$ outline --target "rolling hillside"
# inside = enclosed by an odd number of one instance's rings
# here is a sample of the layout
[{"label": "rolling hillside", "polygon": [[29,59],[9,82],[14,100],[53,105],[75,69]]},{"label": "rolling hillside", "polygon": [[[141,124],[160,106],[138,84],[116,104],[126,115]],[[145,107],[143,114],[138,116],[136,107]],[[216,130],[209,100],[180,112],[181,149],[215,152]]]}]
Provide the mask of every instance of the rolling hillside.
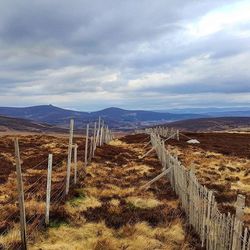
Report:
[{"label": "rolling hillside", "polygon": [[182,130],[183,131],[199,132],[220,131],[235,131],[233,130],[242,131],[250,131],[250,117],[219,117],[217,118],[208,118],[196,119],[192,119],[181,121],[174,122],[167,124],[167,126]]},{"label": "rolling hillside", "polygon": [[52,105],[40,105],[42,106],[37,106],[21,108],[7,107],[0,107],[0,115],[11,117],[21,118],[28,119],[38,122],[46,123],[63,127],[68,127],[70,117],[71,118],[75,118],[75,123],[77,128],[81,128],[85,126],[87,122],[96,121],[100,115],[107,123],[110,127],[115,128],[131,129],[141,125],[156,123],[168,122],[186,119],[195,118],[200,118],[205,116],[197,114],[182,114],[162,113],[150,111],[136,110],[126,110],[114,107],[94,112],[85,112],[75,111],[59,108]]},{"label": "rolling hillside", "polygon": [[22,131],[29,132],[66,132],[66,130],[64,129],[55,127],[51,125],[46,124],[36,123],[26,119],[16,118],[1,116],[0,117],[0,132],[6,132],[17,131],[24,132]]}]

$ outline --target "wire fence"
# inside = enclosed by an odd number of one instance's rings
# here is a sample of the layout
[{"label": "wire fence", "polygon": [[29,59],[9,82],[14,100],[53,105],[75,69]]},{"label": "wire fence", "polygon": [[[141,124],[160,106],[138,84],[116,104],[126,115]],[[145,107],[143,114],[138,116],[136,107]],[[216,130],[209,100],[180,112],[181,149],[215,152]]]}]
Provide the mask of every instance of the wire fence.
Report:
[{"label": "wire fence", "polygon": [[[113,134],[100,118],[94,125],[93,129],[87,125],[85,137],[85,148],[78,150],[78,146],[73,143],[73,127],[74,121],[71,119],[70,134],[70,138],[68,148],[68,153],[64,153],[59,155],[55,154],[53,161],[52,155],[43,159],[32,166],[27,168],[25,172],[21,176],[23,188],[22,194],[24,198],[25,224],[25,229],[20,223],[20,218],[22,217],[20,203],[20,192],[14,191],[16,187],[13,187],[12,197],[7,199],[0,204],[0,249],[27,249],[27,245],[34,240],[38,230],[47,228],[46,220],[50,210],[56,211],[66,200],[68,195],[67,184],[68,182],[69,188],[73,188],[81,179],[77,179],[82,174],[78,171],[84,171],[84,166],[91,162],[91,159],[95,156],[95,152],[98,146],[101,146],[113,139]],[[25,240],[19,237],[21,232],[25,230]],[[84,162],[83,166],[79,166],[80,162]],[[51,171],[49,166],[51,163]],[[49,171],[51,175],[49,179]],[[20,158],[20,155],[16,156]]]},{"label": "wire fence", "polygon": [[[160,134],[156,134],[155,131],[149,130],[151,139],[150,139],[153,149],[155,150],[164,170],[169,169],[167,175],[173,189],[177,194],[181,202],[182,206],[188,217],[189,222],[200,237],[203,246],[208,250],[250,250],[250,231],[248,227],[246,227],[241,219],[243,214],[243,210],[245,205],[245,197],[241,195],[238,195],[236,203],[236,214],[234,215],[229,213],[225,214],[220,212],[213,192],[209,190],[204,186],[199,183],[193,171],[186,168],[179,162],[177,157],[171,155],[165,148],[165,139],[160,138]],[[171,130],[172,135],[176,135],[176,131]],[[162,134],[162,129],[159,130]],[[166,135],[171,137],[171,134]]]}]

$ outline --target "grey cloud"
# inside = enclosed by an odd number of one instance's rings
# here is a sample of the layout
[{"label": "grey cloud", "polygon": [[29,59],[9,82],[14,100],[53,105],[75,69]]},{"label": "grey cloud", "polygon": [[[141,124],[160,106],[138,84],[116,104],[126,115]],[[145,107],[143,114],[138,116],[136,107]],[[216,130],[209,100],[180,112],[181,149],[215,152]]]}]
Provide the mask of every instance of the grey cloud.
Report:
[{"label": "grey cloud", "polygon": [[[0,78],[0,96],[9,95],[18,96],[18,91],[23,97],[20,105],[24,103],[31,104],[36,103],[32,97],[40,95],[48,97],[58,95],[70,96],[76,93],[103,93],[120,97],[109,101],[104,98],[99,101],[105,105],[114,104],[132,106],[154,106],[160,94],[171,95],[195,95],[214,92],[220,94],[228,93],[233,94],[245,92],[250,92],[249,87],[250,76],[245,71],[244,65],[250,62],[249,57],[244,57],[240,64],[237,56],[249,52],[250,36],[238,36],[234,31],[249,31],[249,22],[241,24],[231,30],[225,29],[201,38],[194,39],[187,37],[187,23],[196,21],[209,12],[237,1],[186,1],[182,0],[174,1],[146,1],[86,1],[79,0],[69,1],[55,0],[17,1],[0,1]],[[141,79],[148,74],[163,73],[176,74],[176,69],[182,71],[186,66],[186,61],[208,55],[210,65],[208,72],[206,63],[196,68],[192,68],[192,78],[181,80],[176,84],[154,84],[137,89],[130,90],[127,83],[132,80]],[[73,100],[66,105],[80,107],[84,100]],[[145,94],[146,98],[138,99],[134,97]],[[181,105],[179,100],[170,99],[172,102]],[[228,59],[235,63],[227,64]],[[68,72],[68,68],[72,68],[73,72]],[[0,105],[5,105],[3,98]],[[65,104],[58,99],[58,104]],[[81,72],[81,68],[89,68]],[[14,105],[17,98],[13,98]],[[233,64],[234,71],[230,70]],[[156,93],[150,97],[151,92]],[[220,65],[216,67],[218,61]]]}]

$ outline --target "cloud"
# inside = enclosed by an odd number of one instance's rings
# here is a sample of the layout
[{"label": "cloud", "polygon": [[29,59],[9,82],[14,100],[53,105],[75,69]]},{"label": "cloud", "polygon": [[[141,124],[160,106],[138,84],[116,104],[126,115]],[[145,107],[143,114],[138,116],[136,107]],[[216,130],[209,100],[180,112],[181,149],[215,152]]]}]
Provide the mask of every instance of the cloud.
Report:
[{"label": "cloud", "polygon": [[[250,62],[250,5],[248,1],[201,1],[153,1],[145,0],[136,2],[131,0],[125,1],[88,1],[79,0],[67,1],[63,0],[11,1],[0,1],[0,72],[0,105],[30,105],[51,103],[65,107],[94,110],[98,108],[116,105],[129,108],[144,108],[151,109],[166,105],[176,107],[209,105],[228,106],[240,105],[236,98],[250,93],[250,75],[247,66]],[[241,98],[242,105],[250,105],[248,98]],[[209,100],[205,98],[206,94],[210,96]]]}]

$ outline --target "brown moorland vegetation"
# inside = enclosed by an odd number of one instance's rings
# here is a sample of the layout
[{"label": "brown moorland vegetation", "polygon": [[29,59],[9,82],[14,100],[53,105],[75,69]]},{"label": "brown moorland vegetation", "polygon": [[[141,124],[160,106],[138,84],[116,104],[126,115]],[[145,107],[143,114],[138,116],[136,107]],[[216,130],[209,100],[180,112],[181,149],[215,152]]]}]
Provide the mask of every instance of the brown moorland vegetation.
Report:
[{"label": "brown moorland vegetation", "polygon": [[[236,200],[237,194],[242,194],[246,196],[246,204],[244,220],[247,225],[250,225],[250,134],[226,133],[186,133],[180,137],[180,141],[172,140],[168,140],[166,147],[174,154],[178,156],[181,162],[188,168],[193,168],[200,182],[205,185],[210,189],[214,191],[217,200],[221,206],[221,210],[227,212],[234,212],[235,209],[234,204]],[[186,141],[190,138],[197,139],[201,144],[188,144]]]},{"label": "brown moorland vegetation", "polygon": [[[78,163],[81,175],[79,184],[71,189],[70,195],[57,206],[52,206],[50,227],[29,239],[30,249],[121,249],[133,250],[138,249],[201,249],[197,236],[192,231],[185,223],[185,217],[178,200],[167,179],[163,178],[156,182],[147,190],[140,190],[140,187],[161,172],[161,166],[154,152],[143,159],[139,159],[152,145],[145,147],[149,140],[149,136],[141,134],[142,135],[128,135],[98,149],[92,163],[84,170],[82,162],[84,140],[80,138],[74,139],[80,146]],[[187,138],[181,137],[181,141],[170,140],[166,146],[172,153],[177,154],[186,167],[196,169],[196,173],[200,181],[214,191],[223,211],[234,212],[234,202],[238,193],[244,193],[247,197],[247,207],[244,221],[249,224],[249,181],[249,159],[247,151],[248,140],[235,139],[232,134],[211,134],[207,135],[201,134],[185,134],[188,136],[200,140],[201,144],[197,145],[190,145],[186,143]],[[55,158],[60,161],[60,166],[55,167],[54,183],[63,183],[65,175],[68,138],[32,135],[21,137],[20,142],[21,157],[23,161],[24,182],[28,184],[27,189],[41,174],[46,178],[47,162],[32,169],[32,167],[46,158],[48,153],[53,153]],[[8,227],[14,228],[9,235],[0,238],[3,250],[5,243],[13,242],[13,239],[19,240],[18,227],[18,214],[17,203],[9,203],[15,196],[15,175],[12,136],[4,136],[0,144],[1,168],[0,201],[6,212],[15,211],[13,217],[7,222],[1,223],[2,231]],[[41,182],[37,187],[38,196],[27,198],[27,220],[31,219],[35,209],[44,214],[44,200],[45,190],[40,187],[45,186],[45,182]],[[227,153],[223,154],[223,140],[228,147]],[[243,150],[234,150],[241,143]],[[33,217],[31,229],[36,223]],[[3,170],[3,166],[12,170]],[[228,146],[231,141],[232,147]],[[38,155],[36,160],[34,155]]]},{"label": "brown moorland vegetation", "polygon": [[[136,142],[132,144],[116,140],[109,145],[98,148],[94,160],[86,169],[82,169],[82,160],[79,156],[79,161],[81,176],[79,184],[71,189],[70,195],[58,204],[52,205],[50,227],[43,232],[43,230],[28,238],[30,249],[150,249],[154,248],[161,249],[199,249],[200,245],[195,235],[185,223],[185,216],[180,208],[178,199],[172,190],[168,181],[164,178],[151,186],[147,191],[138,189],[144,184],[161,172],[161,166],[155,154],[143,159],[137,157],[145,153],[147,149],[143,149],[145,143],[135,137]],[[68,139],[64,138],[45,136],[32,135],[20,137],[20,148],[23,168],[24,182],[26,191],[34,183],[38,184],[30,197],[25,196],[29,234],[39,222],[32,216],[44,213],[45,186],[47,164],[46,160],[41,165],[35,166],[40,162],[47,159],[47,154],[52,152],[55,156],[55,165],[60,160],[60,166],[54,167],[54,184],[60,179],[60,187],[64,180],[66,165],[65,161]],[[0,237],[1,248],[13,247],[19,243],[18,225],[19,221],[18,207],[15,199],[16,195],[14,159],[13,154],[13,144],[11,136],[3,136],[0,144],[2,161],[5,167],[7,162],[11,170],[4,170],[1,166],[1,204],[5,211],[5,219],[9,212],[15,210],[14,216],[1,224],[2,232],[7,228],[12,228],[8,234]],[[77,138],[75,140],[80,146],[79,154],[83,155],[84,140]],[[36,182],[41,176],[45,177],[42,182]]]},{"label": "brown moorland vegetation", "polygon": [[[23,136],[19,135],[19,142],[22,165],[22,171],[24,187],[24,192],[26,211],[26,217],[29,239],[33,238],[32,233],[37,227],[44,228],[45,201],[46,193],[47,170],[48,154],[53,153],[53,161],[52,184],[51,191],[52,217],[54,209],[56,211],[59,206],[64,203],[64,193],[68,144],[68,139],[65,137],[58,137],[42,135],[35,135]],[[0,142],[0,229],[0,249],[12,249],[16,248],[20,245],[19,226],[19,211],[16,186],[16,174],[13,138],[12,136],[2,136]],[[75,138],[75,143],[79,144],[78,153],[79,167],[81,167],[84,153],[84,139],[80,138]],[[78,177],[81,178],[82,174]]]}]

